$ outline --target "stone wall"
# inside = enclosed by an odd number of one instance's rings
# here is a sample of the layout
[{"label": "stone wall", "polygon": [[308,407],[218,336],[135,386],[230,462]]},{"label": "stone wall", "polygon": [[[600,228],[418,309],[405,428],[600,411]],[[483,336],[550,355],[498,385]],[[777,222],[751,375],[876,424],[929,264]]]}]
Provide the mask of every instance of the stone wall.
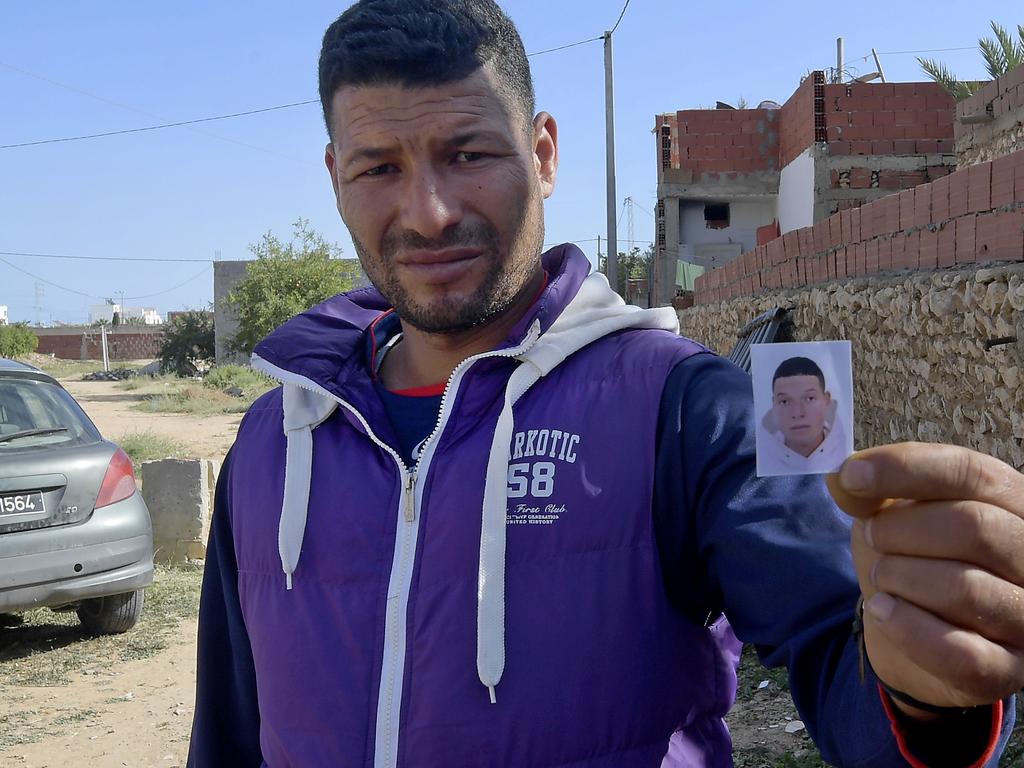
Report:
[{"label": "stone wall", "polygon": [[989,82],[975,94],[957,105],[955,129],[955,146],[958,157],[958,166],[962,168],[991,160],[1024,149],[1024,64]]},{"label": "stone wall", "polygon": [[850,339],[853,345],[857,448],[903,440],[941,441],[964,445],[995,456],[1024,470],[1024,275],[1024,264],[1000,264],[839,280],[807,288],[730,299],[679,311],[682,333],[726,355],[735,343],[737,330],[756,315],[775,306],[791,306],[795,341]]}]

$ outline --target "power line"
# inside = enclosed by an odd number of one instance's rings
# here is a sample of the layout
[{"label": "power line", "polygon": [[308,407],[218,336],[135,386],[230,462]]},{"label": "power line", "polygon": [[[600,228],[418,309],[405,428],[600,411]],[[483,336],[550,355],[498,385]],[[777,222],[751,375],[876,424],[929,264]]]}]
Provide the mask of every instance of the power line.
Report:
[{"label": "power line", "polygon": [[4,259],[0,258],[0,262],[4,263],[9,267],[36,280],[56,288],[75,294],[88,298],[98,298],[93,295],[63,286],[22,269],[12,264]]},{"label": "power line", "polygon": [[629,5],[630,0],[626,0],[626,1],[618,19],[612,29],[610,34],[614,34],[614,33],[621,22]]},{"label": "power line", "polygon": [[[965,47],[959,47],[932,49],[909,50],[901,51],[878,51],[877,55],[902,55],[928,53],[962,51],[973,50],[977,50],[977,46],[967,46]],[[852,60],[854,61],[865,61],[874,54],[870,53],[860,57]]]},{"label": "power line", "polygon": [[[86,140],[186,126],[246,116],[319,103],[319,99],[314,99],[228,114],[182,121],[163,123],[158,125],[104,132],[93,134],[0,145],[0,149],[10,149]],[[42,76],[37,75],[0,61],[0,65],[115,106],[137,112],[141,111],[95,95],[83,90],[66,85]],[[563,50],[603,39],[603,35],[556,47],[527,54],[528,58]],[[234,140],[209,134],[214,137],[242,145],[250,148],[277,154],[265,149]],[[627,0],[613,31],[621,21],[630,0]]]},{"label": "power line", "polygon": [[222,120],[302,106],[310,104],[319,103],[318,99],[279,105],[229,114],[131,129],[127,129],[93,134],[4,145],[0,145],[0,149],[8,149],[84,140],[112,136],[144,132]]},{"label": "power line", "polygon": [[527,57],[537,56],[574,47],[588,43],[603,40],[603,36],[600,36],[557,47],[527,54]]},{"label": "power line", "polygon": [[[49,84],[87,97],[108,105],[154,119],[167,122],[167,118],[138,108],[130,105],[121,103],[82,89],[24,69],[8,63],[0,61],[0,66]],[[293,158],[270,149],[195,128],[190,128],[196,133],[272,155],[295,162]]]},{"label": "power line", "polygon": [[211,259],[164,258],[120,257],[86,256],[49,254],[0,251],[0,256],[8,256],[75,260],[98,261],[129,262],[174,263],[211,263]]},{"label": "power line", "polygon": [[[11,263],[5,259],[0,258],[0,263],[6,264],[9,267],[38,281],[59,289],[88,298],[99,299],[104,297],[84,292],[58,284],[21,268]],[[141,296],[123,297],[127,300],[136,300],[149,298],[169,293],[197,279],[209,271],[211,267],[207,266],[202,270],[185,281],[168,289],[154,293]]]},{"label": "power line", "polygon": [[196,280],[206,274],[212,268],[208,266],[188,279],[170,288],[155,293],[139,296],[135,296],[123,297],[123,300],[138,300],[152,298],[158,296],[164,295],[180,288]]}]

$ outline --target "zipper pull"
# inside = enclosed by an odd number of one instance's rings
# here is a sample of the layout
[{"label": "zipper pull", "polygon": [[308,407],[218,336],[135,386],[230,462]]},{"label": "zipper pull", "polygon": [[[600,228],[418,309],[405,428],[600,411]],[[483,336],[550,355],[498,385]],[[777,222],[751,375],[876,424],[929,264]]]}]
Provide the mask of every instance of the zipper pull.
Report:
[{"label": "zipper pull", "polygon": [[414,492],[415,486],[415,473],[409,473],[405,485],[405,520],[410,523],[415,521],[415,496]]}]

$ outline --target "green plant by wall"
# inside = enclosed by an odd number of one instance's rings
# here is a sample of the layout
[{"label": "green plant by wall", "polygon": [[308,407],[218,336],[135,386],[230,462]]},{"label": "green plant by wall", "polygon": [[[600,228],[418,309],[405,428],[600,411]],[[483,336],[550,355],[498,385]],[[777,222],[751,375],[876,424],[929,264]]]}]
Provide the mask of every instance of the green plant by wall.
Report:
[{"label": "green plant by wall", "polygon": [[190,311],[178,315],[165,329],[158,355],[162,372],[185,376],[196,375],[200,363],[211,362],[214,358],[214,327],[212,313],[200,311]]},{"label": "green plant by wall", "polygon": [[257,258],[247,264],[247,276],[235,286],[227,296],[227,302],[238,318],[239,330],[229,345],[233,351],[248,355],[258,341],[283,322],[336,294],[353,288],[363,273],[357,260],[340,258],[341,247],[327,241],[303,219],[295,223],[292,242],[285,243],[269,232],[257,243],[249,247]]},{"label": "green plant by wall", "polygon": [[0,325],[0,357],[10,358],[21,357],[35,351],[38,345],[38,337],[23,323],[9,325]]}]

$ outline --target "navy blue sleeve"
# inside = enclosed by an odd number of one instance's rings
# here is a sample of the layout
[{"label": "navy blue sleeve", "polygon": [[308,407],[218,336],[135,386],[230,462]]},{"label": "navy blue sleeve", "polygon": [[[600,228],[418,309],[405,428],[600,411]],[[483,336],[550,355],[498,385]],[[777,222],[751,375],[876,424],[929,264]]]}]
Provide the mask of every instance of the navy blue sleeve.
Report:
[{"label": "navy blue sleeve", "polygon": [[[724,612],[741,641],[753,644],[765,665],[788,667],[792,697],[811,735],[827,763],[844,767],[906,766],[868,664],[862,679],[859,648],[851,636],[851,624],[859,592],[849,546],[850,520],[835,506],[821,476],[756,478],[752,379],[728,360],[703,353],[679,363],[669,376],[662,398],[657,448],[653,515],[667,591],[675,606],[694,621],[704,625]],[[1004,744],[1013,724],[1012,701],[1001,735]],[[983,754],[987,733],[974,757]],[[997,765],[999,749],[989,765]]]},{"label": "navy blue sleeve", "polygon": [[259,740],[260,722],[253,657],[239,602],[238,574],[231,527],[230,485],[231,457],[229,452],[219,475],[204,570],[199,617],[196,700],[187,768],[216,768],[227,765],[257,768],[263,763]]}]

